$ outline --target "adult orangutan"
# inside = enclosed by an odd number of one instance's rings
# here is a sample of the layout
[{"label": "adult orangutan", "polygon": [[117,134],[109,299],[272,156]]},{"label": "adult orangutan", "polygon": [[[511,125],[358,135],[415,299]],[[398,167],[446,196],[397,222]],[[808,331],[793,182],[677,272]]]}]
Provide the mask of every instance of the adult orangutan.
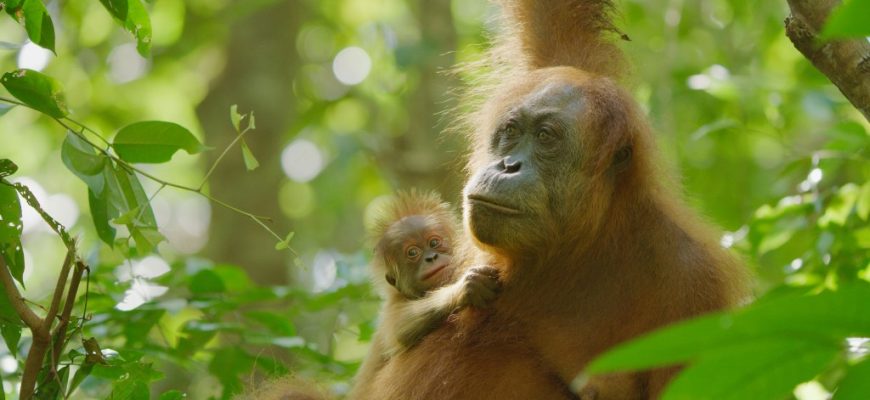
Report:
[{"label": "adult orangutan", "polygon": [[[719,246],[717,239],[679,199],[679,191],[660,166],[649,127],[634,101],[614,80],[624,68],[621,53],[607,38],[616,32],[609,17],[611,2],[603,0],[504,0],[504,24],[491,55],[493,84],[474,88],[485,101],[469,119],[473,151],[468,166],[470,177],[464,191],[465,246],[477,245],[477,255],[463,265],[489,265],[501,269],[502,292],[487,310],[463,309],[411,349],[389,359],[373,379],[357,382],[358,399],[550,399],[577,398],[568,385],[592,358],[615,345],[666,324],[695,315],[732,306],[745,295],[742,265]],[[583,393],[600,399],[655,398],[676,370],[669,368],[595,379]]]}]

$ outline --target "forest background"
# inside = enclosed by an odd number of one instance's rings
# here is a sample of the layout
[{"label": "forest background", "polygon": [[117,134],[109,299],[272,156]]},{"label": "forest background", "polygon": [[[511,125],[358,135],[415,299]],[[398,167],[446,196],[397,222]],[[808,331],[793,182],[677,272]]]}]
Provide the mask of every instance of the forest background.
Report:
[{"label": "forest background", "polygon": [[[0,97],[0,253],[5,294],[0,299],[2,397],[15,398],[30,384],[39,398],[224,398],[289,372],[321,381],[336,393],[344,393],[372,337],[380,301],[370,285],[366,266],[371,255],[363,229],[373,209],[397,188],[433,189],[458,206],[465,146],[460,135],[443,134],[458,112],[455,91],[475,76],[450,72],[454,65],[481,59],[497,8],[483,0],[326,0],[49,1],[0,1],[10,18],[0,18],[0,82],[7,89]],[[598,365],[603,369],[697,360],[669,396],[740,398],[746,394],[812,399],[868,392],[870,369],[867,353],[870,259],[869,121],[790,43],[782,22],[790,13],[787,1],[620,0],[617,24],[630,40],[620,41],[634,67],[627,83],[650,119],[665,157],[679,173],[687,201],[722,230],[721,244],[741,255],[755,275],[754,291],[763,300],[746,311],[678,327],[676,333],[659,335]],[[868,36],[870,1],[854,0],[826,35]]]}]

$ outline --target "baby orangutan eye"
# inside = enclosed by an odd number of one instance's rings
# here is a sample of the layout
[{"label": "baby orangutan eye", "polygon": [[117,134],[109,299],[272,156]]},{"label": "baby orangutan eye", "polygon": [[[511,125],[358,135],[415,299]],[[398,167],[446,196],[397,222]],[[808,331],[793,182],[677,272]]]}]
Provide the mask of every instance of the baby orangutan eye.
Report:
[{"label": "baby orangutan eye", "polygon": [[432,237],[434,238],[430,238],[429,242],[429,246],[432,248],[438,248],[441,244],[441,239],[437,237]]},{"label": "baby orangutan eye", "polygon": [[409,259],[413,259],[419,256],[421,250],[417,247],[416,246],[412,246],[407,249],[406,254]]}]

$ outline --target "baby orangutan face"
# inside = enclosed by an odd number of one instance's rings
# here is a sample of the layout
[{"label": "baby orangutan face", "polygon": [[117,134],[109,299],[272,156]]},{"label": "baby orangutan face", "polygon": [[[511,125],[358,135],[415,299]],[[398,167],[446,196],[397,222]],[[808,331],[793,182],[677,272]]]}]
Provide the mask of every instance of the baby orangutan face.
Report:
[{"label": "baby orangutan face", "polygon": [[387,282],[408,298],[420,298],[427,292],[448,283],[451,277],[453,268],[451,264],[453,250],[451,246],[452,234],[450,226],[442,224],[438,219],[430,215],[411,215],[397,221],[391,225],[378,245],[379,251],[383,256],[386,268],[385,275]]}]

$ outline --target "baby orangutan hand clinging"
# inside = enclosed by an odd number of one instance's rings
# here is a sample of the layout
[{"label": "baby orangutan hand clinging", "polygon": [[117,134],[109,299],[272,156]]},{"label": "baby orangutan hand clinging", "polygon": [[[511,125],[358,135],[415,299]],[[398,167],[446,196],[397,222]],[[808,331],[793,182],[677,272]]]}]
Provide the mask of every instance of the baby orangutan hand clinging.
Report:
[{"label": "baby orangutan hand clinging", "polygon": [[381,322],[373,340],[369,354],[356,377],[357,381],[366,380],[377,372],[389,358],[414,346],[425,336],[446,321],[449,315],[468,306],[485,307],[496,297],[500,289],[499,270],[485,266],[474,267],[457,276],[463,261],[462,252],[454,246],[457,242],[458,224],[448,205],[442,201],[436,193],[399,192],[379,213],[370,234],[376,243],[372,265],[373,278],[386,300],[381,313]]}]

